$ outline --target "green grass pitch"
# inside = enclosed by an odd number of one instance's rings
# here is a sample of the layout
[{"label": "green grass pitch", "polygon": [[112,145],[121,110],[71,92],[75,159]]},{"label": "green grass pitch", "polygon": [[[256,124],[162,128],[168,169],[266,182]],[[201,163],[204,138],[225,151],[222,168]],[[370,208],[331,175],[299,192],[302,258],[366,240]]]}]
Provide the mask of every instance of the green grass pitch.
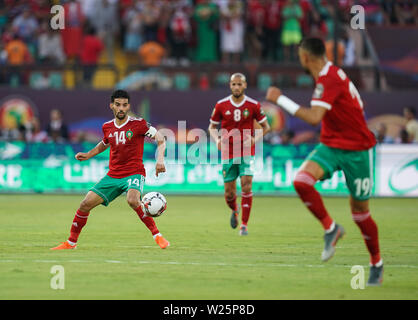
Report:
[{"label": "green grass pitch", "polygon": [[[0,195],[0,299],[124,299],[159,300],[232,299],[236,300],[323,299],[418,299],[418,199],[371,199],[371,212],[379,227],[381,250],[385,265],[383,286],[355,290],[351,288],[351,266],[359,265],[365,266],[365,281],[368,277],[368,254],[359,230],[352,220],[346,198],[325,198],[325,203],[335,220],[346,228],[347,235],[338,245],[335,257],[325,264],[320,261],[323,232],[319,224],[296,197],[254,197],[252,213],[249,225],[249,236],[241,237],[229,225],[229,212],[221,196],[202,197],[192,196],[167,196],[168,208],[164,215],[156,219],[159,229],[172,245],[164,251],[156,245],[149,232],[121,196],[106,208],[101,206],[93,210],[82,233],[76,250],[50,251],[52,247],[67,239],[74,214],[83,195]],[[51,268],[55,265],[64,266],[65,288],[57,291],[51,288]]]}]

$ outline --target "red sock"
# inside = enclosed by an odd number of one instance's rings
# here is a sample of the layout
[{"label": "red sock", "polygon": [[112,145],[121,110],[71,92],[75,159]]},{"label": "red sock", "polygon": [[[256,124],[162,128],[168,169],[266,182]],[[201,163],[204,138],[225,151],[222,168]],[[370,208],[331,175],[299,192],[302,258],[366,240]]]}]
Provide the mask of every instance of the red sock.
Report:
[{"label": "red sock", "polygon": [[144,217],[144,213],[141,206],[135,209],[135,210],[137,214],[141,220],[151,232],[153,236],[154,235],[159,233],[159,232],[158,228],[157,228],[153,218],[148,216]]},{"label": "red sock", "polygon": [[332,226],[333,221],[326,210],[321,197],[314,187],[316,180],[310,173],[303,171],[298,172],[293,183],[295,189],[299,195],[301,199],[307,207],[320,222],[325,230],[327,230]]},{"label": "red sock", "polygon": [[370,212],[352,212],[353,219],[360,229],[371,257],[371,264],[374,265],[378,263],[381,260],[380,253],[378,235],[378,229],[376,224],[371,217]]},{"label": "red sock", "polygon": [[68,240],[72,242],[76,243],[78,239],[80,233],[85,224],[86,224],[89,213],[90,212],[83,212],[77,209],[77,213],[75,215],[70,232],[70,236]]},{"label": "red sock", "polygon": [[250,193],[242,193],[241,208],[242,206],[242,224],[246,226],[247,226],[250,215],[250,213],[252,205],[252,196],[253,196],[252,192],[248,192]]},{"label": "red sock", "polygon": [[225,196],[225,200],[230,209],[236,211],[238,210],[237,204],[236,197],[235,195],[232,199],[230,199]]}]

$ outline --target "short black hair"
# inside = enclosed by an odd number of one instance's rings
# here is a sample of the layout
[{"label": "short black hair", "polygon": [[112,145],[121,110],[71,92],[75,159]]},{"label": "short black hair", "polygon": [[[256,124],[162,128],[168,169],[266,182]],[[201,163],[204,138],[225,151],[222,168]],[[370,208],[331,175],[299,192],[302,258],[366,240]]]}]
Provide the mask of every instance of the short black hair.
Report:
[{"label": "short black hair", "polygon": [[111,102],[113,103],[115,99],[120,98],[128,99],[128,103],[130,98],[129,95],[126,91],[122,90],[117,90],[115,91],[114,91],[111,97]]},{"label": "short black hair", "polygon": [[307,51],[311,54],[317,57],[321,57],[325,55],[326,50],[325,45],[322,39],[321,38],[309,37],[311,38],[306,38],[301,41],[299,45],[301,48]]}]

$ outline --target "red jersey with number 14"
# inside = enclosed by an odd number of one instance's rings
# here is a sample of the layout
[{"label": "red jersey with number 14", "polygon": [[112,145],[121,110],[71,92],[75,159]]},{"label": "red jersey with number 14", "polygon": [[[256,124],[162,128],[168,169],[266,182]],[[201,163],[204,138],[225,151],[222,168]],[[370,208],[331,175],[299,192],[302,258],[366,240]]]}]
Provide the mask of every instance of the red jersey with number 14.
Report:
[{"label": "red jersey with number 14", "polygon": [[145,133],[146,134],[151,126],[144,119],[128,117],[125,123],[119,126],[117,125],[114,119],[103,124],[102,128],[104,137],[102,142],[105,146],[110,145],[110,155],[108,175],[113,178],[123,178],[131,175],[140,174],[144,176],[146,175],[145,169],[143,163],[143,155]]},{"label": "red jersey with number 14", "polygon": [[320,137],[320,141],[327,146],[340,149],[357,151],[370,149],[377,143],[374,134],[368,129],[364,114],[363,103],[356,88],[347,76],[343,70],[335,66],[330,61],[323,67],[316,82],[316,87],[311,102],[311,106],[318,106],[326,108],[328,110],[322,120],[322,125]]}]

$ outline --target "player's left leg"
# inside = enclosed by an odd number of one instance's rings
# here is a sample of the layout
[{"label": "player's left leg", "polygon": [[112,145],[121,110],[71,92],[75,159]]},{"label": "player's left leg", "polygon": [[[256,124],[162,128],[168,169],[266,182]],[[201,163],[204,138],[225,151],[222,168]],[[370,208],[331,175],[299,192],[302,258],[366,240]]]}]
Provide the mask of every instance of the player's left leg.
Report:
[{"label": "player's left leg", "polygon": [[137,214],[140,219],[151,232],[154,239],[159,246],[163,249],[170,245],[168,241],[162,236],[157,227],[153,218],[145,215],[145,214],[142,208],[141,197],[141,193],[138,189],[130,188],[127,192],[127,201],[129,205]]},{"label": "player's left leg", "polygon": [[378,232],[378,228],[375,222],[370,215],[369,204],[369,200],[357,200],[350,196],[350,205],[353,219],[359,228],[361,232],[365,242],[367,248],[370,255],[370,266],[371,266],[368,284],[370,286],[380,285],[383,280],[383,260],[381,259],[379,243]]},{"label": "player's left leg", "polygon": [[236,185],[236,180],[239,175],[238,164],[234,163],[234,159],[224,160],[222,169],[224,184],[224,192],[225,200],[229,208],[232,210],[230,220],[230,225],[234,230],[238,225],[239,208],[237,204]]},{"label": "player's left leg", "polygon": [[353,219],[359,228],[363,236],[367,248],[370,255],[370,261],[371,269],[368,285],[381,285],[383,274],[383,262],[381,258],[380,253],[377,225],[370,215],[369,200],[373,192],[374,170],[374,158],[375,160],[374,148],[368,150],[362,151],[344,152],[345,161],[341,161],[342,169],[345,175],[347,186],[350,192],[350,206]]},{"label": "player's left leg", "polygon": [[252,184],[253,176],[249,175],[243,175],[242,177],[241,175],[241,179],[242,201],[241,199],[242,214],[240,231],[240,235],[248,235],[248,223],[251,211],[252,205],[253,194],[252,193]]}]

